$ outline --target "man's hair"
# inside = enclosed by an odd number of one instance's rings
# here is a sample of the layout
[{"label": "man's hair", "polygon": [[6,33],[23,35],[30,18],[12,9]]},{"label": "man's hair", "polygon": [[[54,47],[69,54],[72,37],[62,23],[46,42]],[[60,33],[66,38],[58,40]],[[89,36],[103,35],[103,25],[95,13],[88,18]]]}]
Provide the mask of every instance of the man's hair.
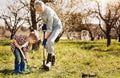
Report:
[{"label": "man's hair", "polygon": [[44,9],[45,8],[45,4],[41,1],[35,1],[34,7],[35,6],[37,5]]}]

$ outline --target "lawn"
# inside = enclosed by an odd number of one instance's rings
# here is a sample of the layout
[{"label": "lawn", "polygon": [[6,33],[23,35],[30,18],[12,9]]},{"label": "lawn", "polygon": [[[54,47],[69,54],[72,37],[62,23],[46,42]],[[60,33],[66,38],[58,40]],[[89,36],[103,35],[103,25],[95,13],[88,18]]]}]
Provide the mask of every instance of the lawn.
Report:
[{"label": "lawn", "polygon": [[[42,70],[39,70],[39,68],[42,64],[42,47],[41,45],[39,51],[31,51],[29,54],[29,64],[31,68],[31,72],[27,74],[25,74],[17,75],[13,74],[14,61],[14,57],[10,49],[11,40],[5,40],[4,41],[0,41],[0,78],[82,78],[82,73],[91,74],[93,73],[97,75],[96,76],[91,78],[120,78],[120,42],[119,44],[116,40],[112,40],[111,46],[107,47],[106,46],[106,40],[87,41],[78,41],[80,40],[74,41],[64,40],[60,40],[60,42],[56,43],[55,44],[56,63],[54,67],[53,65],[50,70],[50,71],[47,72]],[[89,78],[88,76],[84,78]]]}]

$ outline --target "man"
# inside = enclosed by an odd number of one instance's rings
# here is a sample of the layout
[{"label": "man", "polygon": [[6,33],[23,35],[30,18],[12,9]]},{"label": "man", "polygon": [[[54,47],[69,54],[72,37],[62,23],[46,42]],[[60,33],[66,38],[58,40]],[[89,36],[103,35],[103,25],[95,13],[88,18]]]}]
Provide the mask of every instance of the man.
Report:
[{"label": "man", "polygon": [[44,69],[48,71],[52,64],[53,66],[55,62],[54,44],[54,42],[57,37],[62,30],[62,25],[61,21],[54,10],[47,6],[41,1],[36,1],[34,5],[34,9],[35,8],[37,13],[40,15],[42,20],[43,20],[44,24],[42,28],[44,30],[46,30],[45,37],[44,41],[43,39],[43,44],[46,48],[48,53],[46,65],[45,64]]}]

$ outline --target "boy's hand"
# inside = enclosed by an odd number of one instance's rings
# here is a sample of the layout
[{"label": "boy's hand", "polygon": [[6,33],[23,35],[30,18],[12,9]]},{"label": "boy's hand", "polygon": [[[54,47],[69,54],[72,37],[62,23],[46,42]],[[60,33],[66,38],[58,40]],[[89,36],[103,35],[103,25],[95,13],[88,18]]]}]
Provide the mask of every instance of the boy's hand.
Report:
[{"label": "boy's hand", "polygon": [[23,59],[27,62],[28,62],[28,59],[27,58]]},{"label": "boy's hand", "polygon": [[24,53],[26,50],[26,48],[25,47],[21,47],[21,49]]}]

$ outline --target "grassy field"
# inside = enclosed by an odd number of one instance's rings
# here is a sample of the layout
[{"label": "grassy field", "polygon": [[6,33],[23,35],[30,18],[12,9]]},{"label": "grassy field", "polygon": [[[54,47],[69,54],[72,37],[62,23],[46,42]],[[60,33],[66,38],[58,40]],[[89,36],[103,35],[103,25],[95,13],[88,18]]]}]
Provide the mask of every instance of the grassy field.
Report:
[{"label": "grassy field", "polygon": [[94,73],[97,75],[94,77],[84,77],[87,78],[120,78],[120,42],[119,44],[116,40],[112,40],[112,42],[111,46],[107,47],[106,46],[106,42],[105,40],[95,41],[86,41],[88,42],[82,41],[76,41],[60,40],[60,42],[56,43],[55,44],[55,52],[57,59],[56,57],[56,62],[55,66],[52,66],[49,72],[44,72],[46,71],[39,70],[39,68],[42,64],[42,47],[41,45],[39,51],[30,52],[29,55],[29,64],[31,67],[31,73],[26,74],[18,75],[13,74],[14,61],[14,57],[11,51],[10,52],[10,47],[11,41],[9,40],[3,40],[5,41],[0,41],[0,78],[82,78],[82,74],[84,73],[91,74],[89,73]]}]

